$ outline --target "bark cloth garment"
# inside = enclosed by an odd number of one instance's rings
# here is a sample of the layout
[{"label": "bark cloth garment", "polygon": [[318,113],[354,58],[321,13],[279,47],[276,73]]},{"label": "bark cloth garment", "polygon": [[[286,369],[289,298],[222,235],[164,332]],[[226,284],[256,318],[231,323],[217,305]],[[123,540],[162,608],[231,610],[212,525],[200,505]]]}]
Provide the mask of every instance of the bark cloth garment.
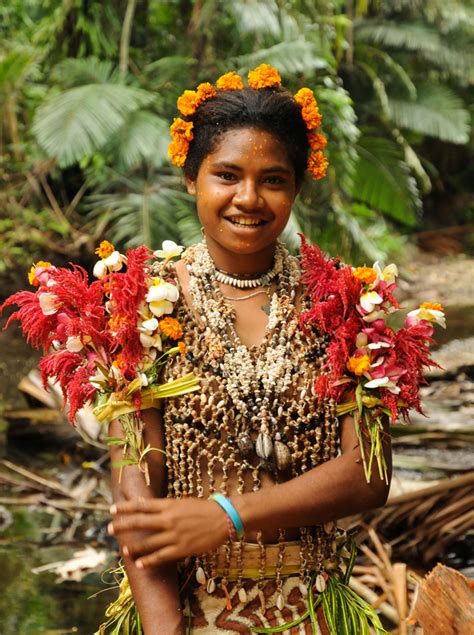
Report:
[{"label": "bark cloth garment", "polygon": [[[187,354],[169,361],[166,367],[165,381],[191,371],[201,378],[201,391],[165,401],[163,410],[166,442],[168,496],[175,498],[188,496],[207,497],[216,491],[227,495],[229,478],[238,483],[237,493],[261,489],[263,471],[275,482],[287,480],[337,456],[339,451],[339,431],[334,402],[318,404],[313,392],[314,377],[323,361],[328,339],[313,332],[304,334],[298,325],[298,315],[294,307],[285,315],[287,376],[289,380],[280,393],[276,384],[270,405],[269,417],[273,435],[273,456],[262,460],[254,450],[260,429],[245,422],[230,394],[228,379],[221,370],[223,351],[219,339],[209,326],[197,319],[181,294],[176,316],[183,326]],[[188,582],[182,594],[184,610],[196,635],[234,633],[250,634],[255,627],[268,627],[294,620],[306,611],[308,583],[317,574],[322,586],[328,569],[336,570],[348,555],[345,536],[332,522],[322,527],[301,527],[299,540],[289,544],[284,530],[280,530],[277,545],[264,545],[260,539],[253,545],[243,542],[229,542],[218,551],[193,560],[191,568],[187,567]],[[270,323],[261,344],[249,350],[255,363],[275,341]],[[315,632],[308,622],[285,632],[293,634]],[[256,413],[259,407],[250,393],[246,398],[249,411]],[[297,260],[289,255],[293,269],[299,267]],[[323,620],[319,620],[322,634],[327,632]]]}]

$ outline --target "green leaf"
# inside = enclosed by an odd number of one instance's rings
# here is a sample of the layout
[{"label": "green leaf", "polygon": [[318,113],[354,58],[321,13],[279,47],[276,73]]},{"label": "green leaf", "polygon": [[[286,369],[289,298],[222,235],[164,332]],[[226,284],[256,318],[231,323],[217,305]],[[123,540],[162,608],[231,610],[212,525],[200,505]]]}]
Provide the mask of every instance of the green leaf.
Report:
[{"label": "green leaf", "polygon": [[154,97],[151,93],[133,87],[109,84],[91,84],[71,89],[50,99],[37,110],[34,121],[33,130],[40,144],[48,154],[56,159],[61,167],[66,167],[80,161],[85,155],[89,155],[104,146],[120,128],[124,124],[127,114],[150,103]]},{"label": "green leaf", "polygon": [[356,200],[361,201],[406,225],[413,226],[416,221],[416,214],[420,207],[421,203],[417,186],[415,179],[412,177],[404,160],[402,149],[395,143],[388,139],[367,134],[362,136],[357,145],[357,149],[359,156],[356,166],[353,188],[353,195]]},{"label": "green leaf", "polygon": [[122,126],[113,136],[106,149],[114,158],[119,170],[127,170],[143,162],[155,167],[159,167],[167,161],[167,149],[169,141],[169,124],[167,120],[150,112],[138,110],[128,114]]},{"label": "green leaf", "polygon": [[99,60],[93,57],[79,59],[73,58],[68,58],[56,65],[52,74],[52,78],[64,87],[71,87],[99,83],[114,83],[119,80],[119,75],[113,64],[110,60]]},{"label": "green leaf", "polygon": [[389,110],[391,118],[396,125],[429,136],[438,138],[444,141],[459,144],[465,144],[469,141],[470,127],[470,114],[463,106],[462,100],[450,89],[446,86],[433,84],[425,84],[419,87],[416,101],[407,101],[393,98],[389,98]]}]

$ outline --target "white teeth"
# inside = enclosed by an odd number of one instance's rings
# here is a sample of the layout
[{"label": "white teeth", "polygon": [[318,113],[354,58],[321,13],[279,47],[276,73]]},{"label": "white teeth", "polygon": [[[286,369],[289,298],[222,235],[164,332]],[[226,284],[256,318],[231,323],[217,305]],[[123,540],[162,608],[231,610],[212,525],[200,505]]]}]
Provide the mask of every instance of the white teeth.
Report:
[{"label": "white teeth", "polygon": [[234,217],[228,220],[235,224],[246,225],[258,225],[264,222],[259,219],[255,219],[243,217]]}]

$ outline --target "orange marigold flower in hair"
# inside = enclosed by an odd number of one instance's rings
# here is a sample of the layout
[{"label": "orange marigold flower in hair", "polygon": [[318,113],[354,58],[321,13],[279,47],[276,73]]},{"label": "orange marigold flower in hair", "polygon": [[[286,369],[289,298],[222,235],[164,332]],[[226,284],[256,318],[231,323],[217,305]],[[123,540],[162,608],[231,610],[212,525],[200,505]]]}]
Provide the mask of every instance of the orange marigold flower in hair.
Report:
[{"label": "orange marigold flower in hair", "polygon": [[277,70],[268,64],[262,64],[248,73],[248,84],[251,88],[256,89],[279,86],[281,85],[281,78]]},{"label": "orange marigold flower in hair", "polygon": [[364,283],[370,284],[376,280],[377,274],[375,270],[371,267],[364,266],[362,267],[358,267],[352,271],[354,277],[360,281]]},{"label": "orange marigold flower in hair", "polygon": [[180,323],[174,318],[170,317],[166,317],[159,321],[159,326],[162,333],[168,337],[175,340],[180,339],[183,335],[183,331]]},{"label": "orange marigold flower in hair", "polygon": [[196,91],[189,90],[185,90],[182,95],[178,98],[177,103],[178,110],[185,116],[190,116],[194,114],[197,108],[200,104],[200,97]]},{"label": "orange marigold flower in hair", "polygon": [[322,178],[326,175],[326,170],[328,165],[328,161],[321,151],[310,154],[308,161],[308,170],[315,179],[318,180]]},{"label": "orange marigold flower in hair", "polygon": [[179,353],[182,355],[184,355],[186,352],[186,346],[184,342],[183,341],[179,341],[181,342],[178,342]]},{"label": "orange marigold flower in hair", "polygon": [[113,244],[112,244],[106,240],[103,240],[96,249],[95,252],[101,259],[104,259],[108,257],[113,253],[115,249]]},{"label": "orange marigold flower in hair", "polygon": [[359,376],[368,370],[370,366],[370,358],[366,355],[355,357],[350,357],[346,365],[349,371]]},{"label": "orange marigold flower in hair", "polygon": [[185,139],[181,137],[175,137],[168,146],[168,156],[171,160],[172,164],[178,167],[183,167],[186,161],[188,151],[189,147],[189,142]]},{"label": "orange marigold flower in hair", "polygon": [[170,127],[170,132],[173,138],[181,137],[189,141],[193,140],[193,136],[192,130],[194,125],[193,122],[188,122],[180,118],[174,118],[172,125]]},{"label": "orange marigold flower in hair", "polygon": [[213,85],[205,81],[205,83],[200,83],[196,90],[196,92],[199,98],[199,106],[203,102],[207,100],[216,96],[217,92]]},{"label": "orange marigold flower in hair", "polygon": [[225,74],[218,78],[216,82],[216,87],[221,90],[239,90],[244,88],[243,82],[240,76],[233,71],[232,71]]},{"label": "orange marigold flower in hair", "polygon": [[307,136],[308,136],[308,141],[311,149],[316,151],[319,150],[323,150],[327,144],[327,141],[325,136],[319,133],[313,132],[309,132]]},{"label": "orange marigold flower in hair", "polygon": [[302,87],[294,96],[294,98],[297,103],[303,107],[304,106],[312,103],[316,101],[312,90],[306,87]]}]

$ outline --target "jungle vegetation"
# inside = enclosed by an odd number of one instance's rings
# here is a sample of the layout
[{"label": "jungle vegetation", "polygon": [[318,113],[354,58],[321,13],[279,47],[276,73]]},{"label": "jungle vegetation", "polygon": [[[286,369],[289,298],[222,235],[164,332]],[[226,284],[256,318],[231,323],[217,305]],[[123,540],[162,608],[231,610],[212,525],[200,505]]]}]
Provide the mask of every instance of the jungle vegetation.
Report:
[{"label": "jungle vegetation", "polygon": [[402,249],[408,235],[441,224],[470,224],[473,218],[472,171],[468,164],[473,152],[471,129],[472,112],[474,0],[162,0],[4,0],[0,6],[0,276],[11,280],[33,260],[51,258],[90,263],[95,244],[104,237],[124,248],[142,243],[157,246],[166,237],[187,244],[200,236],[199,225],[180,173],[167,160],[168,124],[176,112],[176,100],[183,90],[233,69],[243,74],[263,61],[276,65],[289,89],[307,85],[315,90],[323,114],[331,168],[325,181],[306,183],[293,213],[286,241],[296,246],[299,230],[333,254],[360,263],[385,258]]}]

